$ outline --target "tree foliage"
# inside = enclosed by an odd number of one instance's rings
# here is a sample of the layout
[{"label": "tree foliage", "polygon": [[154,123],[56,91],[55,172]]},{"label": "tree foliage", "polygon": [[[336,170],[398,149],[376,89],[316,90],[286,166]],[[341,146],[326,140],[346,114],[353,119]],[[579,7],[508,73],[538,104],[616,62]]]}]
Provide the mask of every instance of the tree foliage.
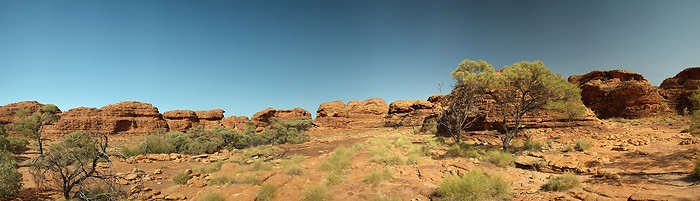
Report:
[{"label": "tree foliage", "polygon": [[526,114],[540,110],[547,109],[547,106],[565,105],[569,106],[569,102],[573,106],[583,107],[581,104],[580,89],[575,85],[562,78],[560,74],[555,74],[545,66],[543,62],[539,61],[521,61],[505,67],[499,71],[495,71],[491,65],[483,61],[474,62],[468,60],[462,63],[467,63],[471,65],[460,65],[451,75],[457,79],[457,85],[471,86],[476,90],[492,99],[497,106],[497,113],[501,122],[502,130],[505,134],[503,138],[503,149],[508,150],[509,144],[512,139],[518,135],[523,118]]},{"label": "tree foliage", "polygon": [[51,104],[46,105],[42,106],[39,113],[35,113],[30,115],[28,111],[24,110],[21,110],[15,114],[23,118],[23,119],[19,121],[14,123],[14,130],[19,133],[30,136],[36,140],[39,146],[40,155],[43,155],[43,144],[41,138],[41,134],[43,125],[52,123],[58,120],[61,117],[57,114],[59,110],[55,105]]},{"label": "tree foliage", "polygon": [[67,201],[71,198],[71,192],[75,192],[81,199],[85,199],[85,192],[89,192],[97,184],[86,185],[90,182],[96,182],[102,185],[106,186],[106,192],[98,196],[104,198],[115,198],[119,191],[114,184],[115,178],[111,173],[111,169],[106,170],[98,168],[98,163],[103,162],[110,164],[109,154],[107,154],[108,142],[108,137],[104,134],[92,132],[77,131],[67,135],[57,144],[50,146],[46,155],[38,157],[32,162],[30,171],[40,188],[54,188],[60,190]]},{"label": "tree foliage", "polygon": [[0,178],[2,178],[2,182],[0,182],[0,200],[10,200],[18,194],[21,189],[22,185],[22,176],[19,172],[13,155],[9,153],[4,151],[0,151]]}]

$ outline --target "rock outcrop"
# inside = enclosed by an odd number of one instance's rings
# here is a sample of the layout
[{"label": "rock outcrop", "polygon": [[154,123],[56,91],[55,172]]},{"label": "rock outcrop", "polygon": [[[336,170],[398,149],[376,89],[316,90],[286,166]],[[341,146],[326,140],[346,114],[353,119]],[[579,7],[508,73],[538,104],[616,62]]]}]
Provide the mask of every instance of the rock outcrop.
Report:
[{"label": "rock outcrop", "polygon": [[318,109],[316,118],[313,123],[316,126],[320,127],[343,128],[377,128],[384,127],[385,124],[384,119],[388,112],[389,106],[383,99],[377,98],[373,98],[362,101],[354,100],[345,104],[341,101],[326,102],[321,104]]},{"label": "rock outcrop", "polygon": [[[0,107],[0,125],[12,124],[17,121],[21,120],[21,118],[15,114],[21,110],[26,110],[30,114],[36,113],[40,112],[40,109],[45,105],[35,101],[22,101],[24,102],[11,103]],[[60,109],[58,112],[61,113]]]},{"label": "rock outcrop", "polygon": [[386,126],[394,127],[409,126],[419,126],[423,124],[425,118],[431,116],[437,115],[440,111],[438,106],[434,103],[424,100],[400,100],[398,101],[392,102],[389,106],[388,114],[385,119]]},{"label": "rock outcrop", "polygon": [[656,88],[649,83],[642,75],[633,72],[622,70],[614,70],[604,71],[596,70],[583,75],[578,75],[569,77],[569,82],[579,85],[582,90],[581,94],[583,103],[589,108],[594,111],[598,118],[606,118],[619,117],[632,119],[657,116],[667,111],[668,107],[664,99]]},{"label": "rock outcrop", "polygon": [[82,107],[69,110],[61,114],[59,121],[44,127],[44,133],[49,135],[54,134],[60,135],[69,133],[78,130],[83,130],[96,131],[111,134],[138,135],[152,133],[157,130],[167,129],[167,125],[157,108],[150,104],[138,102],[122,102],[105,106],[99,109]]},{"label": "rock outcrop", "polygon": [[224,127],[229,129],[233,129],[241,131],[245,131],[248,127],[248,122],[250,122],[250,119],[246,116],[230,116],[225,118],[221,121]]},{"label": "rock outcrop", "polygon": [[211,110],[203,110],[199,111],[185,110],[175,110],[164,112],[163,115],[167,122],[169,129],[173,131],[185,131],[190,128],[197,126],[204,126],[204,128],[209,129],[219,126],[223,126],[221,121],[223,118],[224,110],[218,109]]},{"label": "rock outcrop", "polygon": [[669,107],[674,110],[680,114],[682,114],[686,111],[692,111],[695,109],[700,109],[700,108],[693,108],[693,105],[689,98],[692,93],[692,91],[697,89],[700,85],[700,67],[691,67],[683,70],[673,77],[665,79],[661,84],[659,88],[661,94],[668,102]]},{"label": "rock outcrop", "polygon": [[282,121],[290,120],[298,118],[306,117],[311,118],[311,113],[304,109],[300,108],[295,108],[291,110],[277,110],[273,108],[268,108],[256,113],[252,116],[251,120],[258,129],[261,129],[267,126],[271,123],[271,118],[275,118]]}]

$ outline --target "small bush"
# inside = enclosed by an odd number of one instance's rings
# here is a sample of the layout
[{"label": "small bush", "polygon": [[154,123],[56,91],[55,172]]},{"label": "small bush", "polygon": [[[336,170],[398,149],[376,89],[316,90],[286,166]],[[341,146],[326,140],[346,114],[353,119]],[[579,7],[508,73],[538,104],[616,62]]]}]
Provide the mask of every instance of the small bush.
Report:
[{"label": "small bush", "polygon": [[529,139],[524,142],[523,147],[522,149],[524,150],[537,151],[541,151],[543,146],[540,142],[534,141],[530,139]]},{"label": "small bush", "polygon": [[574,148],[575,150],[580,151],[585,151],[591,148],[593,146],[590,143],[584,140],[577,140],[575,145]]},{"label": "small bush", "polygon": [[22,181],[22,175],[18,172],[18,168],[16,165],[15,159],[13,155],[9,153],[4,151],[0,151],[0,178],[2,178],[2,182],[0,182],[0,197],[4,200],[9,200],[17,195],[21,189],[23,184]]},{"label": "small bush", "polygon": [[309,137],[306,132],[311,126],[312,119],[306,117],[301,118],[287,121],[280,121],[274,118],[271,119],[271,124],[268,128],[264,130],[262,135],[269,139],[271,143],[276,144],[287,144],[285,143],[296,144],[301,143],[309,141]]},{"label": "small bush", "polygon": [[258,162],[253,163],[251,169],[253,171],[268,171],[273,169],[273,165],[272,164],[260,161],[256,161]]},{"label": "small bush", "polygon": [[510,153],[499,150],[491,150],[487,152],[483,155],[482,159],[497,166],[502,167],[513,167],[515,163],[515,159],[513,157]]},{"label": "small bush", "polygon": [[231,183],[232,183],[233,179],[226,175],[223,175],[219,176],[213,177],[208,180],[208,184],[211,185],[225,185]]},{"label": "small bush", "polygon": [[693,173],[690,175],[698,179],[700,179],[700,158],[698,159],[697,159],[695,163],[695,167]]},{"label": "small bush", "polygon": [[26,138],[16,137],[9,137],[1,136],[0,134],[0,151],[5,150],[3,151],[7,151],[11,153],[19,154],[27,150],[27,146],[29,142]]},{"label": "small bush", "polygon": [[206,174],[218,171],[220,170],[223,164],[223,162],[217,162],[207,165],[201,166],[198,168],[197,168],[193,170],[202,174]]},{"label": "small bush", "polygon": [[351,149],[343,147],[335,149],[326,161],[319,166],[320,171],[321,170],[327,171],[336,170],[345,170],[351,167],[351,161],[355,151]]},{"label": "small bush", "polygon": [[172,179],[173,183],[181,185],[187,184],[187,181],[191,178],[190,175],[183,171],[182,171],[173,175]]},{"label": "small bush", "polygon": [[453,157],[461,157],[480,158],[484,153],[485,155],[486,150],[480,147],[472,145],[463,142],[459,142],[450,146],[447,151],[446,156]]},{"label": "small bush", "polygon": [[226,198],[218,193],[212,192],[207,192],[206,194],[197,200],[202,201],[226,201]]},{"label": "small bush", "polygon": [[506,181],[501,178],[502,177],[488,175],[480,171],[470,171],[462,177],[453,177],[445,178],[439,185],[435,196],[442,200],[459,201],[474,200],[509,200],[513,198],[512,190]]},{"label": "small bush", "polygon": [[565,174],[563,175],[554,177],[549,180],[546,184],[542,186],[542,189],[546,191],[565,191],[578,187],[580,184],[580,180],[574,175],[569,174]]},{"label": "small bush", "polygon": [[305,160],[305,157],[301,156],[294,156],[289,159],[283,162],[282,163],[284,172],[289,175],[302,175],[304,171],[304,167],[300,164]]},{"label": "small bush", "polygon": [[326,201],[330,200],[330,196],[327,187],[320,185],[317,184],[308,188],[304,191],[304,194],[302,200],[305,201]]},{"label": "small bush", "polygon": [[326,179],[326,184],[329,186],[336,185],[342,183],[344,180],[344,174],[342,171],[336,170],[337,171],[332,171],[327,174]]},{"label": "small bush", "polygon": [[385,168],[384,167],[381,171],[373,170],[367,175],[363,181],[364,182],[370,184],[376,185],[380,183],[385,180],[391,179],[393,178],[392,174],[389,169]]},{"label": "small bush", "polygon": [[107,201],[118,200],[126,198],[126,192],[118,190],[115,192],[110,192],[110,191],[100,187],[95,187],[97,188],[80,189],[78,192],[77,191],[73,197],[79,199],[73,199],[76,200],[81,200],[102,201]]},{"label": "small bush", "polygon": [[241,179],[234,179],[229,183],[240,184],[246,184],[261,185],[263,181],[255,176],[253,175],[248,175]]},{"label": "small bush", "polygon": [[277,190],[275,186],[268,184],[264,184],[261,189],[258,193],[256,197],[256,201],[272,201],[275,196],[276,190]]}]

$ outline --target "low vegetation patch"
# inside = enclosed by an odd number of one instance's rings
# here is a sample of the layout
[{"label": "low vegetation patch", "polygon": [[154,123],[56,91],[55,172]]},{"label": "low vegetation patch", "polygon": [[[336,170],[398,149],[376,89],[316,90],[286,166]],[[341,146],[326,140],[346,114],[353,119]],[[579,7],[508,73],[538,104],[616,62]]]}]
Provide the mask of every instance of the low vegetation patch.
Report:
[{"label": "low vegetation patch", "polygon": [[208,180],[208,184],[211,185],[225,185],[230,184],[233,180],[232,178],[226,175],[221,175],[219,176],[213,177]]},{"label": "low vegetation patch", "polygon": [[1,135],[0,136],[0,151],[5,151],[16,154],[19,154],[27,150],[27,146],[29,143],[28,139],[19,137],[9,137]]},{"label": "low vegetation patch", "polygon": [[251,170],[254,171],[268,171],[273,169],[273,165],[269,163],[261,161],[256,161],[258,162],[253,163],[251,167]]},{"label": "low vegetation patch", "polygon": [[439,185],[435,195],[438,200],[460,201],[475,200],[510,200],[513,196],[511,188],[505,180],[500,177],[488,175],[480,171],[471,171],[460,177],[449,177],[444,179]]},{"label": "low vegetation patch", "polygon": [[240,131],[218,127],[210,130],[206,130],[201,126],[191,128],[184,132],[173,131],[162,134],[155,134],[147,136],[144,141],[134,148],[122,147],[120,152],[127,157],[138,155],[169,153],[193,154],[198,154],[213,153],[224,148],[229,148],[242,149],[267,144],[303,143],[310,140],[306,132],[310,127],[312,121],[308,118],[302,118],[288,121],[284,121],[272,120],[273,123],[260,134],[255,133],[255,126],[249,124],[249,129],[245,131]]},{"label": "low vegetation patch", "polygon": [[22,180],[22,176],[19,172],[15,160],[14,156],[8,152],[4,151],[0,151],[0,178],[2,178],[2,182],[0,182],[0,200],[10,200],[16,196],[20,191],[23,185]]},{"label": "low vegetation patch", "polygon": [[220,170],[223,164],[223,162],[216,162],[211,164],[202,166],[198,168],[197,168],[193,170],[202,174],[206,174],[215,172]]},{"label": "low vegetation patch", "polygon": [[303,156],[293,156],[289,158],[289,159],[282,162],[283,170],[283,172],[289,175],[302,175],[304,172],[304,166],[303,168],[302,163],[306,158]]},{"label": "low vegetation patch", "polygon": [[305,189],[302,201],[326,201],[330,200],[330,196],[327,187],[323,185],[317,184],[312,186]]},{"label": "low vegetation patch", "polygon": [[476,158],[493,164],[500,167],[513,167],[515,159],[513,157],[510,153],[499,150],[486,148],[486,147],[471,145],[463,142],[459,142],[452,145],[447,151],[446,156],[453,157],[465,157]]},{"label": "low vegetation patch", "polygon": [[563,175],[557,176],[550,179],[546,184],[542,186],[542,190],[547,191],[566,191],[580,186],[580,181],[577,176],[570,174],[565,174]]},{"label": "low vegetation patch", "polygon": [[275,196],[277,189],[274,185],[268,184],[266,184],[262,186],[256,197],[256,201],[272,201]]},{"label": "low vegetation patch", "polygon": [[535,141],[531,139],[529,139],[525,141],[523,145],[522,150],[533,151],[541,151],[543,147],[543,145],[539,142]]},{"label": "low vegetation patch", "polygon": [[592,146],[588,141],[582,140],[577,140],[575,145],[574,148],[577,151],[585,151],[591,148]]},{"label": "low vegetation patch", "polygon": [[220,194],[215,192],[206,192],[202,197],[197,200],[202,201],[226,201],[226,198]]},{"label": "low vegetation patch", "polygon": [[373,170],[364,178],[363,182],[374,185],[376,185],[386,180],[392,179],[394,177],[393,176],[390,170],[385,167],[382,170],[378,171],[377,170]]},{"label": "low vegetation patch", "polygon": [[187,181],[191,178],[190,175],[183,171],[181,171],[173,175],[172,180],[173,183],[181,185],[187,184]]}]

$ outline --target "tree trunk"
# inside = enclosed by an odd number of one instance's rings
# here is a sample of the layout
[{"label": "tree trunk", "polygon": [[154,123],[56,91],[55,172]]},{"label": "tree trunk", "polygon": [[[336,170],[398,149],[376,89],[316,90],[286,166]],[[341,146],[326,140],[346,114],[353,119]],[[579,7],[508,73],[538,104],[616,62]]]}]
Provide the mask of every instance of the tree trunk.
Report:
[{"label": "tree trunk", "polygon": [[43,149],[43,144],[41,138],[41,133],[43,129],[43,126],[40,126],[39,129],[36,134],[36,139],[39,146],[40,156],[44,156]]}]

